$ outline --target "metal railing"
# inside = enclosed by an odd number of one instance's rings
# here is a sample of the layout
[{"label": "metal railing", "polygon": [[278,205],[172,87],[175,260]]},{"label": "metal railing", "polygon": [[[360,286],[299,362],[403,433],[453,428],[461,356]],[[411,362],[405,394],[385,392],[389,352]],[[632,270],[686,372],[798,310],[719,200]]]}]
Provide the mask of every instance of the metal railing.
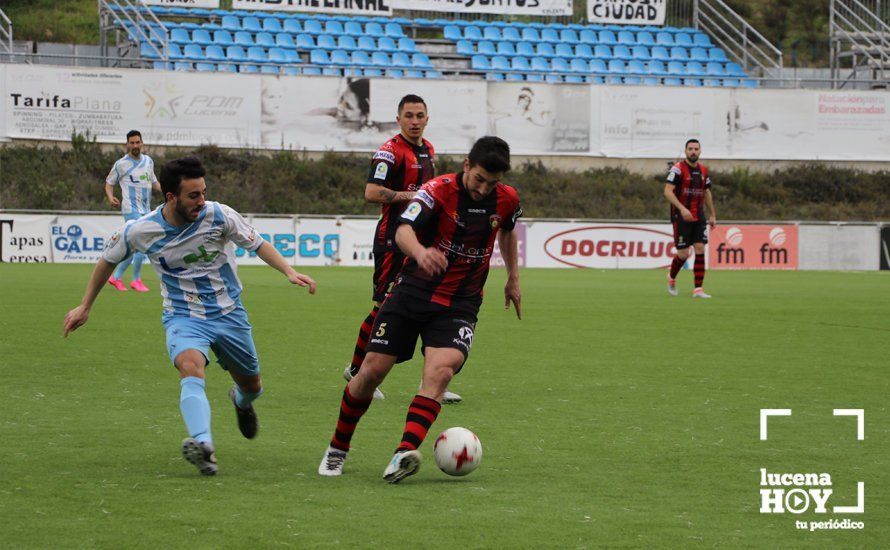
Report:
[{"label": "metal railing", "polygon": [[866,69],[866,80],[877,81],[886,81],[890,67],[890,26],[885,18],[890,15],[890,2],[872,1],[865,3],[858,0],[832,0],[830,4],[830,33],[831,49],[830,64],[833,78],[837,77],[845,59],[849,59],[852,70],[848,78],[841,81],[838,87],[844,88],[850,81],[861,80],[860,69]]},{"label": "metal railing", "polygon": [[[170,55],[170,38],[168,30],[151,10],[144,10],[141,2],[129,0],[98,0],[100,27],[100,47],[103,55],[108,56],[109,40],[109,35],[124,32],[126,36],[125,42],[133,41],[138,49],[141,57],[143,44],[162,61],[169,61]],[[119,34],[114,43],[120,46]]]},{"label": "metal railing", "polygon": [[709,35],[729,55],[737,59],[746,71],[759,70],[761,75],[769,75],[773,69],[781,69],[783,65],[783,53],[743,18],[721,0],[695,0],[693,26]]},{"label": "metal railing", "polygon": [[[12,23],[8,16],[0,8],[0,54],[4,52],[9,55],[13,54],[13,30]],[[0,55],[0,60],[3,59],[4,55]]]}]

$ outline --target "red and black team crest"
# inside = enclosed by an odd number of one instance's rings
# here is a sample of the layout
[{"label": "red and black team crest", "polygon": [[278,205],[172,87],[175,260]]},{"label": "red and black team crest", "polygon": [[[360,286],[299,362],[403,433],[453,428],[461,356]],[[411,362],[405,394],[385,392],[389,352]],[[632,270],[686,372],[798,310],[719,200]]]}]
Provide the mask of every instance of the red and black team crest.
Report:
[{"label": "red and black team crest", "polygon": [[501,216],[497,214],[494,214],[489,217],[490,226],[492,230],[496,230],[499,226],[501,222]]}]

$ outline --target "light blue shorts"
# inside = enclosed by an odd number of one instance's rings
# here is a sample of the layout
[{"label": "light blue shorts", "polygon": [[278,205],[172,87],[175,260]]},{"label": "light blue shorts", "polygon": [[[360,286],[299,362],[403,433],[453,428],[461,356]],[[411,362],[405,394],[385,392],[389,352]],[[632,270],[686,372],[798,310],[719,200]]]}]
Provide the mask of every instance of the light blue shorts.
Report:
[{"label": "light blue shorts", "polygon": [[248,320],[247,313],[241,306],[233,311],[217,319],[207,320],[189,317],[169,317],[163,322],[166,332],[166,341],[169,357],[174,364],[177,356],[186,350],[193,349],[200,351],[209,365],[210,361],[208,350],[212,350],[222,368],[253,377],[259,374],[258,356],[252,336],[252,328]]}]

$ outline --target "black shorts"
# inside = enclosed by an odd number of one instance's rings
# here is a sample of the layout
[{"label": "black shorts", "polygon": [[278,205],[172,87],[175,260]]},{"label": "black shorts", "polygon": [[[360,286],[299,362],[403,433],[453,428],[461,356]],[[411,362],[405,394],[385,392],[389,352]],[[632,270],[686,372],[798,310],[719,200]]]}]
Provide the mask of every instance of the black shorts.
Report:
[{"label": "black shorts", "polygon": [[707,222],[703,220],[692,222],[687,222],[681,219],[673,221],[673,230],[674,242],[677,249],[684,249],[695,243],[708,244],[707,226]]},{"label": "black shorts", "polygon": [[375,267],[373,278],[373,291],[372,300],[376,302],[383,302],[386,296],[392,289],[396,279],[403,266],[405,256],[398,247],[388,247],[374,244],[373,251]]},{"label": "black shorts", "polygon": [[381,307],[372,329],[366,351],[380,353],[397,357],[397,364],[413,358],[418,336],[422,339],[422,349],[428,347],[458,349],[464,356],[464,362],[468,357],[473,341],[479,305],[474,302],[454,302],[448,307],[413,296],[404,291],[405,287],[400,285],[389,295]]}]

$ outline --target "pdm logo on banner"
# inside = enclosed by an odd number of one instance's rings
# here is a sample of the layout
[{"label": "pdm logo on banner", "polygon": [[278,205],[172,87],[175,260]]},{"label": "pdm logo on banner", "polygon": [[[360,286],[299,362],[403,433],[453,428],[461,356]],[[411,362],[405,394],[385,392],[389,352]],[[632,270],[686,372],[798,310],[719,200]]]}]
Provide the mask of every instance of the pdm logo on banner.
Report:
[{"label": "pdm logo on banner", "polygon": [[879,252],[880,256],[880,270],[890,270],[890,226],[882,226],[880,234],[880,244],[881,248]]},{"label": "pdm logo on banner", "polygon": [[141,4],[152,6],[181,7],[206,8],[219,8],[220,0],[141,0]]},{"label": "pdm logo on banner", "polygon": [[575,267],[589,268],[644,269],[661,268],[669,266],[676,252],[669,226],[627,226],[597,225],[573,228],[557,233],[549,237],[544,244],[544,251],[550,257],[564,265]]},{"label": "pdm logo on banner", "polygon": [[666,0],[587,0],[588,21],[592,23],[609,23],[644,25],[664,25],[666,13]]},{"label": "pdm logo on banner", "polygon": [[265,10],[288,11],[342,13],[373,15],[392,15],[391,0],[232,0],[232,10]]},{"label": "pdm logo on banner", "polygon": [[772,226],[766,225],[717,226],[709,235],[709,268],[714,269],[798,269],[798,227],[791,225]]},{"label": "pdm logo on banner", "polygon": [[50,261],[49,226],[52,216],[40,215],[13,215],[0,213],[0,262],[35,262],[44,263]]},{"label": "pdm logo on banner", "polygon": [[50,235],[54,262],[61,263],[93,263],[98,261],[105,246],[107,238],[124,224],[124,220],[118,215],[109,216],[60,216],[50,226]]},{"label": "pdm logo on banner", "polygon": [[573,15],[573,0],[392,0],[393,8],[406,10],[463,13],[489,13],[542,16],[556,16]]}]

